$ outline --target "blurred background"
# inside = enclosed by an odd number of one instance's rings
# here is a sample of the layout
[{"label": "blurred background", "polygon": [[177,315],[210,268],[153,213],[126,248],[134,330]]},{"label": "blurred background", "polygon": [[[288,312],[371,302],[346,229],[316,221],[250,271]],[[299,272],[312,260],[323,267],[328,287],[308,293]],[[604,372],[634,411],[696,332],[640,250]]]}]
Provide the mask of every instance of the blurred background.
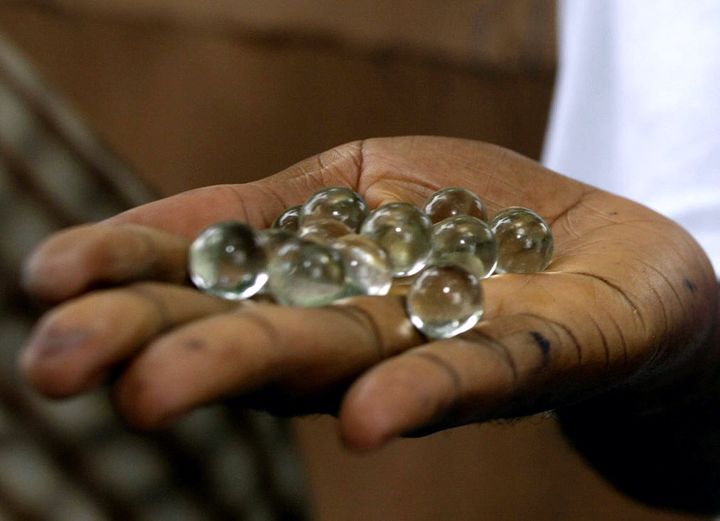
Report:
[{"label": "blurred background", "polygon": [[198,1],[188,0],[4,0],[0,5],[0,287],[0,520],[222,520],[517,520],[681,520],[689,517],[650,510],[622,497],[599,479],[567,446],[550,416],[502,425],[471,426],[421,439],[398,442],[377,454],[362,456],[346,453],[338,443],[332,418],[312,418],[286,423],[264,415],[217,406],[198,411],[169,430],[151,434],[133,433],[115,418],[104,390],[63,403],[51,403],[29,392],[14,372],[14,356],[39,310],[22,295],[18,284],[21,260],[38,240],[60,227],[99,219],[148,200],[199,186],[261,178],[334,145],[364,137],[415,134],[449,135],[493,142],[538,159],[556,72],[554,2],[547,0],[395,0]]}]

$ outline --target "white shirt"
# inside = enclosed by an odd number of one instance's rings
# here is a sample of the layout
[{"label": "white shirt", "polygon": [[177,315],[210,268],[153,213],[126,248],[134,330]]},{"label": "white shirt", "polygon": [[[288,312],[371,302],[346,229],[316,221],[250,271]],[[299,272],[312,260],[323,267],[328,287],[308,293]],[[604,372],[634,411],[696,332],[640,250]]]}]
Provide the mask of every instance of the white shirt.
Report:
[{"label": "white shirt", "polygon": [[559,0],[560,48],[558,78],[544,154],[544,162],[548,167],[590,184],[638,201],[677,221],[697,239],[712,259],[716,273],[720,276],[720,0]]}]

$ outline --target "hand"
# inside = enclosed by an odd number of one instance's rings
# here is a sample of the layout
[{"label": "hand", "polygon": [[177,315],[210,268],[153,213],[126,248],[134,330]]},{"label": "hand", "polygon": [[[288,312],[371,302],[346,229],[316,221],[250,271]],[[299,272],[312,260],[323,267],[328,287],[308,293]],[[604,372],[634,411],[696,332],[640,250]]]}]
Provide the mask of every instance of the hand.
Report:
[{"label": "hand", "polygon": [[[376,448],[394,437],[499,417],[511,417],[559,407],[614,388],[638,385],[661,389],[703,371],[716,301],[716,284],[710,264],[697,244],[679,226],[642,206],[550,172],[534,162],[494,146],[447,138],[411,137],[372,140],[344,145],[302,162],[277,175],[258,182],[203,188],[140,207],[105,222],[63,231],[41,244],[26,264],[26,286],[34,296],[61,303],[40,321],[19,360],[27,379],[44,394],[59,397],[82,393],[112,374],[114,395],[120,412],[137,427],[158,427],[202,404],[231,397],[245,404],[287,414],[326,411],[338,414],[344,441],[353,448]],[[491,213],[512,205],[528,206],[551,222],[556,244],[554,259],[546,273],[500,276],[483,281],[487,303],[483,321],[470,332],[454,339],[428,342],[409,325],[400,296],[354,298],[320,309],[293,309],[260,302],[232,303],[207,296],[185,285],[186,249],[192,237],[208,223],[237,218],[259,228],[268,226],[285,207],[300,203],[321,186],[349,186],[363,194],[372,208],[395,199],[421,205],[428,195],[445,186],[461,186],[477,192],[487,203]]]}]

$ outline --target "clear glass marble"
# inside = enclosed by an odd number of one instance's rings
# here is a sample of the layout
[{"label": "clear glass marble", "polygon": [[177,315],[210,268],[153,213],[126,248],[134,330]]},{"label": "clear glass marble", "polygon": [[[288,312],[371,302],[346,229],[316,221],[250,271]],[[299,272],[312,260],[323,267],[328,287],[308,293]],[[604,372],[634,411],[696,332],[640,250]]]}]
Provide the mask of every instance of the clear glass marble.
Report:
[{"label": "clear glass marble", "polygon": [[408,315],[413,325],[429,338],[438,339],[453,337],[474,327],[483,315],[483,292],[479,279],[464,269],[453,264],[428,265],[410,285],[406,298],[406,307]]},{"label": "clear glass marble", "polygon": [[467,189],[454,187],[449,187],[438,191],[429,197],[424,207],[424,211],[433,223],[437,223],[449,217],[461,215],[469,215],[487,222],[487,213],[485,205],[477,195]]},{"label": "clear glass marble", "polygon": [[391,203],[382,206],[373,211],[364,222],[361,229],[361,233],[373,240],[386,252],[394,278],[415,275],[425,266],[431,254],[432,249],[431,240],[431,232],[432,224],[427,216],[408,203]]},{"label": "clear glass marble", "polygon": [[346,235],[354,233],[352,229],[342,222],[338,220],[326,218],[316,219],[309,222],[303,221],[298,231],[298,236],[304,239],[330,245],[336,240]]},{"label": "clear glass marble", "polygon": [[447,263],[453,263],[462,267],[480,279],[490,276],[496,268],[498,254],[496,241],[493,233],[488,224],[475,217],[467,215],[459,215],[442,220],[433,226],[432,235],[433,254],[432,259],[432,264]]},{"label": "clear glass marble", "polygon": [[[257,241],[260,246],[264,249],[268,264],[279,248],[289,241],[297,238],[296,234],[281,228],[268,228],[255,231]],[[270,293],[269,284],[266,283],[257,293],[259,295],[267,295]]]},{"label": "clear glass marble", "polygon": [[259,244],[252,229],[241,222],[228,221],[214,224],[202,231],[189,247],[188,268],[191,279],[195,286],[208,293],[231,300],[242,300],[253,296],[264,286],[268,279],[266,253]]},{"label": "clear glass marble", "polygon": [[272,228],[277,228],[286,230],[292,232],[296,232],[299,228],[300,218],[302,207],[302,205],[296,205],[288,208],[281,213],[276,219],[272,225]]},{"label": "clear glass marble", "polygon": [[496,270],[499,273],[531,273],[543,271],[549,264],[552,258],[554,244],[552,234],[549,226],[538,214],[526,208],[512,207],[501,211],[492,220],[490,225],[495,234],[498,245],[498,262]]},{"label": "clear glass marble", "polygon": [[267,257],[269,259],[273,256],[278,249],[287,242],[296,238],[296,234],[282,228],[266,228],[268,229],[256,230],[255,234],[258,244],[264,249]]},{"label": "clear glass marble", "polygon": [[316,192],[302,205],[301,220],[303,224],[309,223],[317,219],[335,219],[345,224],[353,231],[357,231],[368,214],[368,206],[362,197],[354,191],[345,187],[329,187]]},{"label": "clear glass marble", "polygon": [[269,283],[270,292],[281,305],[310,307],[326,305],[342,296],[345,288],[345,279],[342,259],[339,252],[323,244],[296,238],[287,242],[279,248],[268,263]]},{"label": "clear glass marble", "polygon": [[387,295],[391,287],[393,279],[386,253],[373,241],[367,237],[356,234],[344,236],[333,243],[332,247],[339,251],[343,259],[346,284],[346,295]]}]

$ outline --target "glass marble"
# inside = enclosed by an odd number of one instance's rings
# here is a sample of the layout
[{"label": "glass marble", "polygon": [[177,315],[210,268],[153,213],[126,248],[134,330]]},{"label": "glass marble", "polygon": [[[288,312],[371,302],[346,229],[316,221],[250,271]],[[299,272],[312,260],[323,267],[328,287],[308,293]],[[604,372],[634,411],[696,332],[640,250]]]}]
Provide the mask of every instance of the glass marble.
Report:
[{"label": "glass marble", "polygon": [[338,220],[326,218],[316,219],[309,222],[303,221],[298,231],[298,236],[304,239],[325,244],[330,244],[341,237],[353,233],[352,229],[342,222]]},{"label": "glass marble", "polygon": [[429,197],[424,207],[424,211],[433,223],[437,223],[449,217],[461,215],[469,215],[487,222],[487,213],[485,205],[477,195],[466,189],[455,187],[450,187],[438,191]]},{"label": "glass marble", "polygon": [[549,226],[538,214],[526,208],[512,207],[501,211],[492,220],[490,225],[495,234],[498,245],[498,262],[496,270],[499,273],[531,273],[543,271],[549,264],[552,258],[554,244],[552,234]]},{"label": "glass marble", "polygon": [[302,205],[296,205],[288,208],[281,213],[276,219],[272,225],[272,228],[277,228],[286,230],[292,232],[296,232],[299,227]]},{"label": "glass marble", "polygon": [[323,306],[343,296],[345,281],[342,257],[339,252],[322,244],[295,238],[282,245],[268,263],[269,283],[270,292],[279,303],[285,305],[306,307]]},{"label": "glass marble", "polygon": [[[256,238],[259,245],[264,249],[268,263],[275,254],[279,248],[289,241],[297,238],[296,234],[281,228],[268,228],[255,231]],[[266,283],[257,293],[259,295],[267,295],[270,293],[269,284]]]},{"label": "glass marble", "polygon": [[362,197],[354,191],[345,187],[331,187],[317,191],[302,205],[301,220],[303,224],[311,222],[317,219],[335,219],[345,224],[353,231],[357,231],[368,214],[368,206]]},{"label": "glass marble", "polygon": [[351,234],[343,237],[334,242],[332,247],[339,251],[343,259],[346,284],[346,295],[387,295],[391,287],[393,279],[386,253],[373,241],[367,237],[356,234]]},{"label": "glass marble", "polygon": [[229,221],[213,224],[200,233],[190,246],[188,257],[188,268],[191,280],[197,288],[214,295],[231,300],[240,300],[252,297],[264,286],[268,279],[266,264],[267,259],[264,249],[259,245],[254,232],[250,227],[240,222]]},{"label": "glass marble", "polygon": [[429,338],[436,339],[449,338],[469,330],[477,324],[483,313],[483,291],[479,279],[464,269],[453,264],[428,265],[410,285],[406,298],[406,311],[413,325]]},{"label": "glass marble", "polygon": [[268,259],[272,257],[280,247],[290,240],[296,238],[296,234],[282,228],[266,228],[268,229],[257,230],[255,233],[258,244],[263,248]]},{"label": "glass marble", "polygon": [[389,203],[378,208],[371,213],[362,225],[361,234],[366,236],[375,241],[387,254],[391,270],[394,277],[404,277],[416,274],[425,266],[432,252],[431,235],[432,224],[427,216],[413,206],[407,203]]},{"label": "glass marble", "polygon": [[431,263],[453,263],[462,267],[480,279],[490,276],[495,269],[497,262],[497,244],[493,233],[488,224],[475,217],[467,215],[460,215],[447,218],[433,226],[432,237],[433,253]]}]

